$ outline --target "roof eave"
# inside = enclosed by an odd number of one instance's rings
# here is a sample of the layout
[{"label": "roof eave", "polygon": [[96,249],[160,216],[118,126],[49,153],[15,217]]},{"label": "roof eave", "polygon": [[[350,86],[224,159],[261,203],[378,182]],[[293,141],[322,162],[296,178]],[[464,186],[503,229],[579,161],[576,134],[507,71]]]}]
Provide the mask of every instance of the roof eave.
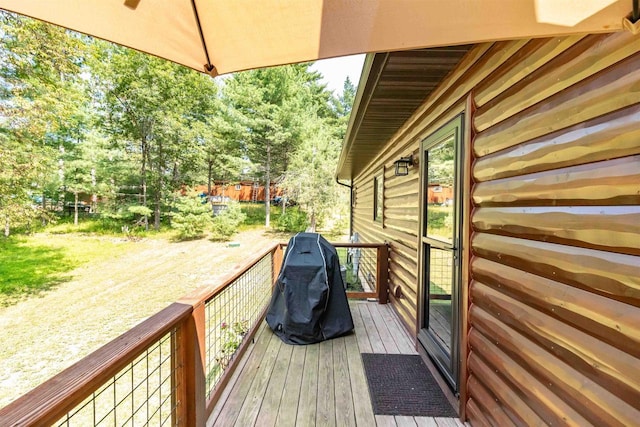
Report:
[{"label": "roof eave", "polygon": [[352,168],[350,163],[347,163],[347,158],[359,129],[361,123],[372,95],[377,85],[377,82],[388,58],[388,53],[369,53],[366,56],[353,104],[347,129],[343,142],[336,172],[336,177],[338,181],[343,180],[352,180]]}]

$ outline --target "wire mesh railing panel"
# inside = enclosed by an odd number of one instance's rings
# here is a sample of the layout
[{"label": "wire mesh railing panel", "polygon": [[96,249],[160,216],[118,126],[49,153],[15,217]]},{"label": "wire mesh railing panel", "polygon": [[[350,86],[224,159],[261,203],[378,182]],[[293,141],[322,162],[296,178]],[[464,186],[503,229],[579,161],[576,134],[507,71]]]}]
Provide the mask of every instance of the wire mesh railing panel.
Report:
[{"label": "wire mesh railing panel", "polygon": [[377,280],[377,248],[337,247],[336,249],[339,257],[341,268],[342,277],[348,292],[375,292]]},{"label": "wire mesh railing panel", "polygon": [[101,386],[55,424],[60,427],[111,426],[172,426],[176,417],[176,404],[175,395],[177,386],[173,380],[176,376],[176,331],[172,330],[150,346],[139,356]]},{"label": "wire mesh railing panel", "polygon": [[452,293],[453,273],[454,255],[452,251],[431,247],[429,249],[427,268],[429,281],[428,309],[428,321],[429,329],[432,333],[434,337],[447,351],[451,351],[451,327],[453,319],[452,316]]},{"label": "wire mesh railing panel", "polygon": [[452,288],[453,262],[454,263],[453,253],[451,250],[447,250],[430,247],[429,252],[429,257],[427,266],[429,275],[428,275],[430,283],[429,292],[432,295],[450,295]]},{"label": "wire mesh railing panel", "polygon": [[252,329],[258,322],[271,297],[273,270],[273,252],[269,252],[255,264],[244,272],[221,292],[207,302],[205,307],[206,373],[206,393],[209,398],[220,378],[234,357],[237,349],[242,343],[248,331]]}]

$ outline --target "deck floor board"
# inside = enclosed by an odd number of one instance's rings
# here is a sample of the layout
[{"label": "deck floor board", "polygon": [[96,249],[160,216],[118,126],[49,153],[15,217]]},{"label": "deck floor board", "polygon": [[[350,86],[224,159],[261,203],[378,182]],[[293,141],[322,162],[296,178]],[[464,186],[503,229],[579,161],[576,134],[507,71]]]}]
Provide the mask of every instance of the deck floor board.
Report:
[{"label": "deck floor board", "polygon": [[280,340],[274,335],[272,335],[267,349],[263,356],[262,361],[257,367],[253,374],[252,384],[243,403],[240,413],[235,423],[236,426],[241,427],[254,425],[260,409],[265,397],[265,393],[273,372],[277,358],[279,350],[282,344]]},{"label": "deck floor board", "polygon": [[341,426],[355,426],[354,407],[352,397],[352,389],[349,371],[345,338],[341,337],[333,341],[334,384],[335,386],[335,413],[336,425]]},{"label": "deck floor board", "polygon": [[369,310],[372,320],[375,325],[383,345],[385,349],[385,353],[394,354],[399,354],[400,352],[393,337],[388,324],[380,313],[378,309],[378,305],[374,304],[365,304],[364,307]]},{"label": "deck floor board", "polygon": [[[357,344],[361,352],[366,353],[371,353],[372,351],[371,345],[369,339],[368,334],[364,333],[356,333]],[[354,323],[355,329],[357,331],[364,331],[365,329],[361,314],[360,315],[359,304],[352,304],[352,308],[351,312]]]},{"label": "deck floor board", "polygon": [[[307,346],[301,389],[298,404],[297,420],[296,425],[301,426],[310,426],[315,425],[316,415],[316,403],[318,391],[318,365],[319,361],[318,357],[319,349],[318,345]],[[291,402],[292,406],[296,402]]]},{"label": "deck floor board", "polygon": [[[372,350],[373,353],[387,353],[387,352],[370,312],[366,304],[356,304],[353,306],[358,308],[362,317],[364,329],[364,333],[368,335]],[[356,335],[358,332],[356,329]]]},{"label": "deck floor board", "polygon": [[[266,327],[264,330],[251,352],[247,362],[228,396],[224,401],[224,406],[219,412],[214,409],[214,414],[218,412],[215,425],[234,425],[237,418],[240,412],[245,399],[251,387],[254,376],[253,373],[260,365],[263,356],[273,335]],[[224,400],[220,399],[219,402]]]},{"label": "deck floor board", "polygon": [[335,390],[334,385],[333,352],[333,344],[335,340],[329,340],[319,343],[319,359],[317,401],[316,404],[317,409],[316,420],[316,424],[329,427],[336,425]]},{"label": "deck floor board", "polygon": [[275,426],[284,391],[285,384],[291,360],[293,346],[283,345],[281,343],[272,374],[269,380],[268,385],[258,415],[262,426]]},{"label": "deck floor board", "polygon": [[439,427],[464,425],[457,418],[401,417],[374,415],[360,353],[368,352],[416,354],[414,343],[400,323],[390,306],[364,302],[350,302],[355,328],[355,334],[313,345],[301,346],[290,346],[283,343],[263,324],[240,364],[241,369],[233,375],[207,422],[207,426],[317,426],[412,426]]},{"label": "deck floor board", "polygon": [[[298,408],[297,402],[300,396],[301,388],[302,376],[305,364],[306,346],[293,346],[291,360],[284,386],[281,403],[279,407],[276,425],[280,427],[295,426]],[[291,403],[296,401],[296,405]]]}]

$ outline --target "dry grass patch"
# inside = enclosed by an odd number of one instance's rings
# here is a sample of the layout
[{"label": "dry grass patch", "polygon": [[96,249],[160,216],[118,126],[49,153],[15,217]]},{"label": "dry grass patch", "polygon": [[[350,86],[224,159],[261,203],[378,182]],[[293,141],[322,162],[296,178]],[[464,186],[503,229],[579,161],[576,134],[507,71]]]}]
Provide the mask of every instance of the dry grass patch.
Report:
[{"label": "dry grass patch", "polygon": [[[146,239],[136,242],[127,242],[113,252],[106,251],[102,260],[98,257],[66,273],[68,280],[47,291],[23,300],[9,307],[0,307],[0,329],[6,332],[0,336],[0,407],[8,403],[95,350],[194,289],[206,285],[213,286],[226,274],[237,268],[254,253],[263,250],[274,242],[282,240],[282,236],[257,230],[250,230],[234,236],[234,240],[241,244],[237,247],[230,247],[225,243],[216,243],[205,239],[185,242],[171,242],[165,239]],[[96,238],[91,236],[76,236],[77,255],[80,259],[92,251],[81,246],[81,240]],[[69,235],[44,238],[51,245],[55,238],[70,239]]]}]

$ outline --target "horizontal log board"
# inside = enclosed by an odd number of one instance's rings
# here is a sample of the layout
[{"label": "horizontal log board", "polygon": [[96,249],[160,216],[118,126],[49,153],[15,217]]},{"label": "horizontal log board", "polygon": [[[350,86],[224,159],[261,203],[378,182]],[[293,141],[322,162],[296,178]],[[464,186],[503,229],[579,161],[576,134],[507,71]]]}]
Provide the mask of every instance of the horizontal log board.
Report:
[{"label": "horizontal log board", "polygon": [[[475,378],[491,392],[488,403],[482,400],[475,399],[481,411],[491,402],[496,402],[496,393],[500,394],[507,391],[518,397],[549,425],[557,425],[586,426],[591,424],[565,401],[548,390],[549,384],[541,381],[517,364],[513,359],[493,345],[491,340],[486,338],[474,328],[470,328],[469,341],[471,352],[469,357],[470,381]],[[515,408],[508,408],[504,401],[498,401],[498,406],[509,412],[515,412]],[[476,420],[471,418],[472,426]],[[471,395],[474,389],[469,389]],[[488,416],[486,410],[483,415]]]},{"label": "horizontal log board", "polygon": [[479,360],[475,362],[476,371],[483,372],[493,390],[498,390],[496,398],[493,397],[491,392],[475,377],[471,377],[469,381],[470,397],[475,400],[481,405],[483,413],[490,420],[492,426],[543,425],[542,419],[520,399],[515,394],[510,393],[508,385],[485,364]]},{"label": "horizontal log board", "polygon": [[479,134],[474,143],[474,151],[477,156],[484,156],[554,131],[574,125],[627,106],[640,103],[640,55],[636,55],[622,61],[607,69],[559,93],[541,103],[535,105]]},{"label": "horizontal log board", "polygon": [[609,344],[615,346],[635,357],[640,359],[640,324],[637,313],[633,306],[577,288],[569,287],[562,283],[526,272],[478,257],[472,261],[472,271],[474,278],[525,304],[576,328],[576,330],[588,333]]},{"label": "horizontal log board", "polygon": [[[485,415],[485,412],[481,410],[478,404],[471,395],[467,401],[466,407],[468,418],[473,420],[473,427],[491,427],[492,425],[488,419]],[[473,387],[469,387],[470,391]],[[475,379],[471,378],[470,381]]]},{"label": "horizontal log board", "polygon": [[532,140],[509,149],[478,159],[473,168],[474,179],[479,182],[578,165],[640,154],[640,106],[635,105]]},{"label": "horizontal log board", "polygon": [[600,249],[628,254],[640,255],[640,205],[632,206],[591,206],[480,208],[474,211],[471,222],[475,231],[551,242],[569,245]]},{"label": "horizontal log board", "polygon": [[399,226],[398,221],[402,221],[405,226],[405,229],[410,230],[415,228],[415,219],[418,213],[418,209],[404,208],[406,209],[385,209],[384,216],[386,221],[390,221]]},{"label": "horizontal log board", "polygon": [[475,101],[477,106],[480,107],[504,92],[527,76],[546,64],[552,59],[562,53],[585,37],[579,34],[578,36],[563,37],[547,39],[534,39],[529,42],[506,62],[494,73],[488,78],[481,82],[476,89]]},{"label": "horizontal log board", "polygon": [[[412,284],[417,277],[415,270],[413,268],[414,263],[411,258],[405,257],[400,251],[396,252],[391,252],[389,258],[392,263],[399,268],[392,273],[406,276]],[[394,247],[398,247],[397,245]]]},{"label": "horizontal log board", "polygon": [[472,197],[475,205],[484,206],[528,206],[535,205],[546,206],[563,205],[567,206],[586,205],[640,205],[639,183],[640,179],[640,156],[631,156],[613,160],[593,163],[532,174],[484,182],[476,185]]},{"label": "horizontal log board", "polygon": [[640,50],[640,40],[628,32],[621,32],[616,34],[590,35],[576,43],[535,71],[513,85],[487,104],[480,107],[474,118],[474,125],[477,130],[482,131],[504,120],[514,114],[547,99],[569,87],[626,58]]},{"label": "horizontal log board", "polygon": [[[405,298],[412,296],[412,293],[414,297],[417,293],[417,288],[415,284],[417,278],[415,274],[410,271],[406,269],[397,268],[390,272],[390,283],[392,283],[391,292],[398,287],[401,288]],[[390,262],[396,262],[392,257]]]},{"label": "horizontal log board", "polygon": [[[480,327],[480,320],[476,326],[485,331],[498,342],[503,342],[510,332],[505,332],[498,341],[500,327],[506,326],[522,335],[529,348],[540,347],[548,357],[555,357],[582,372],[593,381],[599,381],[602,387],[626,402],[631,406],[640,407],[640,402],[634,400],[634,390],[640,389],[640,371],[634,368],[637,359],[631,355],[599,340],[585,332],[579,331],[564,323],[499,292],[480,282],[474,280],[471,287],[471,297],[474,308],[482,309],[482,313],[491,314],[491,318],[483,317],[484,329]],[[558,376],[562,378],[562,373],[558,369]],[[594,383],[593,387],[601,386]],[[535,369],[532,365],[528,369]]]},{"label": "horizontal log board", "polygon": [[[547,353],[530,344],[524,337],[498,322],[495,326],[499,329],[485,330],[480,326],[473,330],[484,333],[469,336],[471,347],[483,348],[487,351],[483,355],[503,377],[522,375],[519,371],[526,372],[543,384],[552,386],[553,390],[547,390],[541,399],[559,399],[555,406],[580,408],[579,415],[575,414],[573,419],[568,417],[572,424],[575,420],[587,419],[588,423],[575,423],[579,425],[631,426],[638,415],[638,410],[612,393],[604,387],[592,380],[583,378],[579,370]],[[514,382],[505,387],[507,390],[516,386],[528,386]],[[481,325],[482,319],[473,316],[473,310],[471,319]],[[570,412],[558,412],[556,416],[568,416]],[[547,424],[556,424],[557,420],[547,418]],[[538,408],[535,408],[541,416],[545,413]],[[494,385],[491,389],[496,390]]]},{"label": "horizontal log board", "polygon": [[636,256],[619,254],[603,251],[494,235],[483,233],[477,233],[472,240],[472,249],[477,256],[527,272],[558,281],[564,284],[596,293],[640,308],[640,258]]}]

